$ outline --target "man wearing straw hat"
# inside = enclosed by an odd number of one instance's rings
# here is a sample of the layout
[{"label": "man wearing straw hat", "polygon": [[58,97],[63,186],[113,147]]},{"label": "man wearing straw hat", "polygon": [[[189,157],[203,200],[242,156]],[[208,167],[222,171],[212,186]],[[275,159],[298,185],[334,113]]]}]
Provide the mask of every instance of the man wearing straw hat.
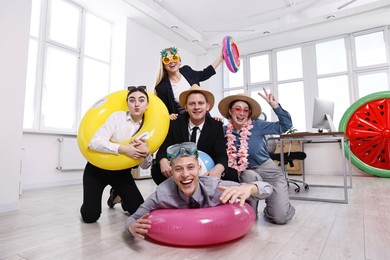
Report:
[{"label": "man wearing straw hat", "polygon": [[[265,219],[277,224],[284,224],[291,220],[295,213],[295,209],[290,203],[289,199],[287,181],[281,169],[269,156],[265,140],[265,135],[281,134],[289,130],[292,126],[292,122],[290,114],[282,108],[273,95],[264,89],[264,94],[257,93],[266,100],[278,117],[279,122],[269,122],[257,119],[261,113],[261,108],[257,101],[245,94],[232,95],[224,98],[220,101],[218,107],[221,115],[229,120],[228,124],[224,126],[225,136],[227,143],[226,147],[228,156],[230,170],[234,169],[238,173],[240,182],[264,181],[272,185],[274,189],[273,195],[265,199],[266,205],[264,212]],[[254,207],[256,213],[258,203]]]},{"label": "man wearing straw hat", "polygon": [[186,113],[180,114],[176,120],[172,120],[170,126],[167,136],[156,155],[156,162],[152,168],[151,174],[154,181],[158,185],[171,176],[171,168],[165,152],[168,146],[175,144],[191,141],[197,144],[197,149],[207,154],[213,159],[215,166],[206,173],[206,175],[221,178],[227,167],[227,163],[226,144],[224,136],[222,123],[206,115],[212,108],[214,104],[214,97],[212,93],[196,84],[193,84],[191,88],[181,93],[179,97],[180,105],[185,108]]}]

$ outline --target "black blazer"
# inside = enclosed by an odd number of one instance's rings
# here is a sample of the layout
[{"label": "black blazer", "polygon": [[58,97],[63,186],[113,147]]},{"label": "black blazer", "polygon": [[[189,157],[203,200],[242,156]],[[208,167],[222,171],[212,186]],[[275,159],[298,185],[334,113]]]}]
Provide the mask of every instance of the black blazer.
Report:
[{"label": "black blazer", "polygon": [[[217,121],[210,117],[206,117],[206,119],[199,137],[197,146],[198,150],[202,151],[206,153],[213,159],[215,164],[221,163],[225,168],[226,172],[228,164],[228,159],[226,151],[226,142],[224,136],[223,127],[222,123]],[[189,116],[187,112],[183,114],[179,115],[176,120],[171,120],[169,130],[166,139],[160,147],[156,155],[156,161],[159,162],[162,158],[167,158],[166,151],[167,147],[171,145],[180,143],[185,142],[189,142],[189,129],[188,131]]]},{"label": "black blazer", "polygon": [[[155,92],[157,96],[161,99],[166,106],[168,110],[169,114],[176,113],[181,114],[185,112],[185,111],[175,99],[174,96],[172,86],[167,75],[166,74],[161,81],[155,88]],[[200,82],[208,79],[216,73],[216,72],[212,65],[210,65],[202,71],[197,71],[193,70],[190,66],[185,65],[179,69],[180,73],[184,76],[191,86],[194,84],[200,85]]]}]

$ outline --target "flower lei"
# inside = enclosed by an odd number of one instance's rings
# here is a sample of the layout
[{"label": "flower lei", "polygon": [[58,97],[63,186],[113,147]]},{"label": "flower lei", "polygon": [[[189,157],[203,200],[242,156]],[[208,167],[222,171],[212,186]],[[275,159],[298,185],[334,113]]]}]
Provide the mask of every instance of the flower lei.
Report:
[{"label": "flower lei", "polygon": [[228,124],[225,136],[227,139],[227,153],[229,160],[229,166],[237,170],[239,174],[245,170],[246,170],[248,162],[248,143],[247,141],[252,132],[248,131],[253,128],[252,122],[250,119],[244,123],[241,129],[240,134],[240,146],[238,152],[236,147],[234,144],[236,137],[232,132],[233,130],[233,125],[230,121]]}]

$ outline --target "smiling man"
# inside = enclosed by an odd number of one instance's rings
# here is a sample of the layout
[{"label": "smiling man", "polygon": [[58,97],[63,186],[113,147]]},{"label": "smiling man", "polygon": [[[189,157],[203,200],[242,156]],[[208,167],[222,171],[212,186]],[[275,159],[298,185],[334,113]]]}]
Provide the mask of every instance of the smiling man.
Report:
[{"label": "smiling man", "polygon": [[[207,154],[213,159],[215,166],[206,173],[206,175],[224,179],[225,180],[234,180],[227,176],[222,175],[227,168],[228,156],[227,158],[226,147],[222,123],[207,115],[214,105],[214,97],[212,93],[195,84],[188,90],[183,92],[179,97],[180,105],[185,108],[186,113],[180,114],[176,120],[171,120],[169,131],[165,140],[159,149],[156,156],[156,163],[152,168],[151,174],[156,184],[158,185],[171,176],[171,166],[165,152],[170,145],[191,141],[197,144],[197,148]],[[192,141],[191,137],[195,138]]]},{"label": "smiling man", "polygon": [[199,176],[201,167],[198,161],[198,151],[195,143],[189,142],[173,145],[167,148],[167,156],[170,161],[172,169],[172,173],[171,177],[158,186],[155,192],[151,194],[147,200],[142,204],[136,212],[127,219],[126,224],[126,229],[135,237],[142,239],[144,238],[152,224],[148,218],[151,211],[157,209],[169,209],[178,208],[182,209],[189,208],[201,208],[217,206],[221,204],[229,203],[233,205],[238,199],[242,207],[247,199],[253,201],[266,198],[272,194],[273,190],[272,186],[267,183],[260,181],[240,184],[232,181],[224,181],[216,178],[212,178],[205,176]]}]

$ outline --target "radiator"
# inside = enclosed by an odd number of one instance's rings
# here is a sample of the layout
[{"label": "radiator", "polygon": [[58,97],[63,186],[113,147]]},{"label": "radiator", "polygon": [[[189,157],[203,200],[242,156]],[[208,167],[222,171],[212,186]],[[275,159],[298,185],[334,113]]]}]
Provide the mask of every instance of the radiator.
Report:
[{"label": "radiator", "polygon": [[86,164],[86,160],[81,153],[78,146],[76,138],[58,138],[59,146],[59,154],[58,165],[55,169],[62,171],[67,171],[82,170],[84,169]]}]

